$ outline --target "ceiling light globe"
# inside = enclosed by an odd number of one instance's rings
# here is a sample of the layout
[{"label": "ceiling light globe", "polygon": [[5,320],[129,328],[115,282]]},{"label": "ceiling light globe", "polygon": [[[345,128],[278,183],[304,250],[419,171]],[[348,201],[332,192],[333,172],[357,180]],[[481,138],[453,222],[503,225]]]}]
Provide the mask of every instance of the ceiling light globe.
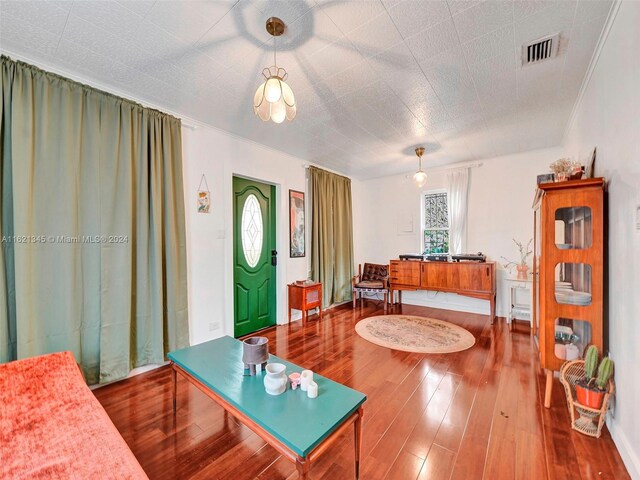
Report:
[{"label": "ceiling light globe", "polygon": [[284,101],[281,99],[280,101],[271,104],[271,120],[275,123],[280,124],[285,120],[286,116],[286,107]]},{"label": "ceiling light globe", "polygon": [[270,105],[264,98],[264,94],[265,82],[260,85],[256,91],[254,98],[253,106],[254,112],[261,120],[266,121],[270,120]]},{"label": "ceiling light globe", "polygon": [[281,82],[280,77],[274,76],[269,78],[266,82],[265,91],[265,98],[268,102],[273,103],[278,102],[282,96],[282,91]]},{"label": "ceiling light globe", "polygon": [[254,113],[263,121],[269,121],[271,113],[270,108],[271,104],[267,103],[269,102],[264,101],[260,107],[256,108],[254,108]]},{"label": "ceiling light globe", "polygon": [[293,106],[286,105],[286,119],[290,121],[294,119],[296,115],[296,110],[297,112],[295,105]]},{"label": "ceiling light globe", "polygon": [[413,179],[415,183],[419,188],[423,187],[426,183],[427,179],[427,176],[425,172],[421,170],[419,170],[414,174]]},{"label": "ceiling light globe", "polygon": [[282,89],[282,93],[285,104],[289,107],[295,107],[295,97],[292,90],[286,82],[282,81],[281,80]]}]

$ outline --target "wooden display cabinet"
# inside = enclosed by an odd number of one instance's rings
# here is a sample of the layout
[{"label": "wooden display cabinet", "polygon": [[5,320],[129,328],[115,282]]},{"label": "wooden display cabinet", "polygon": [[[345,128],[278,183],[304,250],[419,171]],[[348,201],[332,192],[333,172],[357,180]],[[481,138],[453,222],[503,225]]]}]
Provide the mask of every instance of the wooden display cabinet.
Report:
[{"label": "wooden display cabinet", "polygon": [[533,308],[534,330],[539,350],[541,368],[546,369],[545,407],[550,407],[554,371],[559,371],[564,362],[582,357],[587,346],[593,344],[603,351],[604,233],[604,178],[589,179],[542,184],[538,186],[534,206]]}]

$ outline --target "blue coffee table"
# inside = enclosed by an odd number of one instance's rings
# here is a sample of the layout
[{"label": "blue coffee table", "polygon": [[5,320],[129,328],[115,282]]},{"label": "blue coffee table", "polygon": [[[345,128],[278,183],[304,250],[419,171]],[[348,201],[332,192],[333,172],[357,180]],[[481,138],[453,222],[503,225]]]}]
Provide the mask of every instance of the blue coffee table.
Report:
[{"label": "blue coffee table", "polygon": [[[350,425],[354,424],[355,442],[355,479],[359,478],[359,469],[362,427],[363,404],[367,398],[364,394],[314,373],[314,381],[318,384],[319,396],[310,400],[303,391],[289,388],[282,395],[272,396],[266,393],[263,385],[264,373],[251,376],[243,376],[242,342],[227,336],[218,339],[169,353],[171,363],[173,383],[173,408],[176,412],[177,373],[181,374],[203,392],[288,459],[295,463],[301,479],[307,479],[310,466]],[[287,365],[287,375],[295,371],[300,372],[303,368],[270,354],[269,363],[279,362]]]}]

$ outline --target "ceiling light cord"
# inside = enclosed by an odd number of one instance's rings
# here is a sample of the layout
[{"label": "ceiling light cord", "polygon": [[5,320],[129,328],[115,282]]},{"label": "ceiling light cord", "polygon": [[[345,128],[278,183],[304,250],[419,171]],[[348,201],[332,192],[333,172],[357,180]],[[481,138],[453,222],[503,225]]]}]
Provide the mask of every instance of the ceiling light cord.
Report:
[{"label": "ceiling light cord", "polygon": [[276,53],[277,55],[276,41],[277,37],[275,36],[273,36],[274,42],[274,65],[277,69],[277,62]]}]

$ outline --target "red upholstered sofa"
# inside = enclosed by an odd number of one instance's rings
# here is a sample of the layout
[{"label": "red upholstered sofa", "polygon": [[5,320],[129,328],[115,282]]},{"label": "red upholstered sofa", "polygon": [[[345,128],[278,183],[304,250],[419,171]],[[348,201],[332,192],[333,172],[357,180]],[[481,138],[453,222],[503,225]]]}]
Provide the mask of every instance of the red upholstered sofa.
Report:
[{"label": "red upholstered sofa", "polygon": [[0,365],[0,479],[148,479],[141,467],[103,408],[86,385],[71,352],[62,352],[12,362]]}]

